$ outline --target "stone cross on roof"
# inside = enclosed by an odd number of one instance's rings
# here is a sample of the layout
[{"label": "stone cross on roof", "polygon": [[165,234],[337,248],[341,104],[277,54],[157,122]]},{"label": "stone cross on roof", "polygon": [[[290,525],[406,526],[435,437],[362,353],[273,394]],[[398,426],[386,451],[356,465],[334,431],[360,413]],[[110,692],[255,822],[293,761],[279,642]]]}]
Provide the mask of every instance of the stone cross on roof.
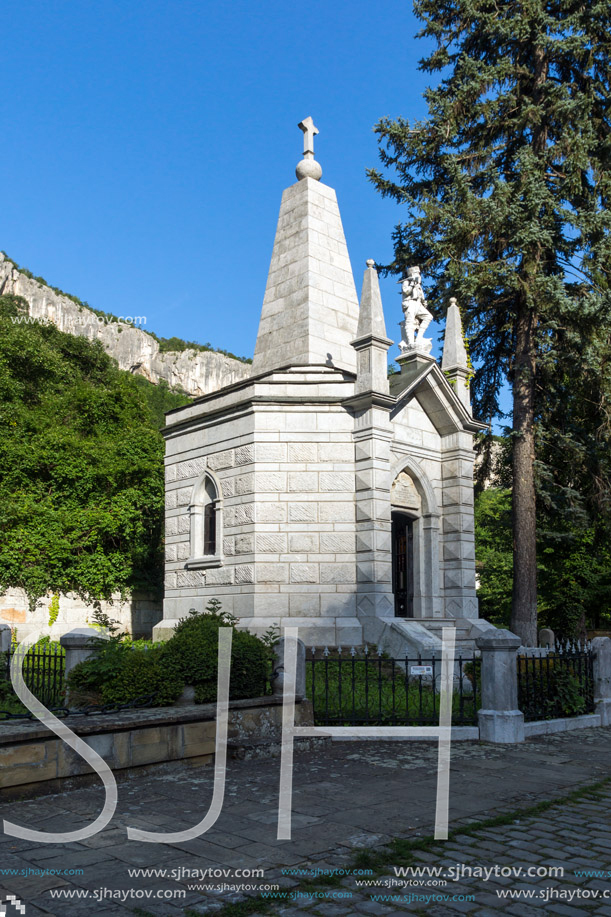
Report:
[{"label": "stone cross on roof", "polygon": [[304,132],[304,158],[314,158],[314,136],[319,133],[319,131],[314,124],[312,117],[308,117],[299,123],[298,127]]},{"label": "stone cross on roof", "polygon": [[312,117],[308,117],[299,122],[298,127],[303,131],[304,137],[304,158],[297,164],[296,173],[298,179],[310,178],[319,181],[322,175],[322,169],[319,163],[314,160],[314,136],[319,133],[319,129],[315,126]]}]

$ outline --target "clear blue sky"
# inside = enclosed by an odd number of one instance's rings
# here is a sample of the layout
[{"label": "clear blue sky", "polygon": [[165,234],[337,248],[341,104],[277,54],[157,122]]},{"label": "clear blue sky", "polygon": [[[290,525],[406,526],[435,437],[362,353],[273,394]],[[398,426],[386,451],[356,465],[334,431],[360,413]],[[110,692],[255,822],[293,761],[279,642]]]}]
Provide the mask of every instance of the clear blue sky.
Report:
[{"label": "clear blue sky", "polygon": [[[295,181],[294,170],[303,146],[297,122],[311,114],[320,130],[316,146],[324,181],[336,189],[359,295],[366,258],[387,262],[392,256],[391,231],[402,215],[396,204],[381,199],[364,175],[366,168],[377,164],[377,146],[372,127],[381,116],[423,117],[425,80],[416,63],[427,52],[409,2],[390,2],[377,9],[363,0],[309,0],[307,4],[275,0],[234,0],[230,3],[187,0],[7,1],[2,13],[2,193],[0,246],[17,262],[98,308],[120,315],[147,315],[147,327],[164,336],[177,335],[252,356],[282,190]],[[388,278],[382,288],[389,336],[397,339],[401,311],[397,283]]]}]

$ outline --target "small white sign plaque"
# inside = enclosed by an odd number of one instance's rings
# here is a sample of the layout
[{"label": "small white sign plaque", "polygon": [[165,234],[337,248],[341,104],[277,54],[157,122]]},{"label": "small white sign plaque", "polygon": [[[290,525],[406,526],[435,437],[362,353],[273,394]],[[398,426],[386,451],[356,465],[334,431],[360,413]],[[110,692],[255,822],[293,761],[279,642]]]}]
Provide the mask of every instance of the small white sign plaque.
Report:
[{"label": "small white sign plaque", "polygon": [[410,675],[415,676],[432,675],[432,666],[424,665],[416,665],[410,667]]}]

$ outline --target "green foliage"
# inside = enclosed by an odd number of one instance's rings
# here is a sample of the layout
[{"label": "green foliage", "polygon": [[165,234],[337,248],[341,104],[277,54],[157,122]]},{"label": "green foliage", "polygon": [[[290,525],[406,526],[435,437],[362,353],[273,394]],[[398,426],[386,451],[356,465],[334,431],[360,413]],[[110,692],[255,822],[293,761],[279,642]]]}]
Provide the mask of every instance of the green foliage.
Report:
[{"label": "green foliage", "polygon": [[[306,665],[306,694],[320,713],[320,724],[324,725],[327,717],[339,725],[352,725],[356,722],[377,722],[397,725],[409,719],[425,722],[439,722],[439,694],[425,678],[418,676],[399,677],[391,662],[383,659],[380,664],[374,659],[356,658],[353,663],[345,660],[341,662],[331,656],[323,667]],[[474,716],[474,695],[460,695],[457,691],[452,698],[453,722],[458,724]]]},{"label": "green foliage", "polygon": [[102,634],[112,637],[128,637],[127,633],[121,633],[121,623],[115,619],[111,618],[107,612],[103,611],[99,603],[95,603],[93,612],[89,623],[91,627],[97,630]]},{"label": "green foliage", "polygon": [[524,713],[527,721],[564,717],[577,716],[587,712],[586,686],[583,672],[574,664],[554,655],[547,657],[539,658],[518,657],[518,668],[521,676],[518,682],[519,690],[518,706]]},{"label": "green foliage", "polygon": [[493,623],[502,626],[508,627],[511,610],[512,582],[512,566],[511,491],[503,489],[490,488],[485,490],[476,498],[474,508],[475,532],[476,570],[479,583],[477,594],[479,602],[479,614]]},{"label": "green foliage", "polygon": [[272,624],[264,634],[260,638],[262,643],[271,650],[278,644],[281,638],[281,630],[279,624]]},{"label": "green foliage", "polygon": [[142,376],[132,376],[136,388],[145,401],[155,426],[161,429],[165,423],[165,416],[167,412],[191,403],[191,397],[187,394],[176,389],[170,389],[165,380],[160,380],[157,384],[152,384]]},{"label": "green foliage", "polygon": [[108,639],[92,639],[96,652],[90,659],[76,666],[67,677],[72,704],[78,706],[89,704],[122,704],[152,696],[152,705],[159,706],[170,705],[178,699],[184,687],[184,681],[173,672],[168,672],[163,658],[164,644],[152,644],[148,641],[134,641],[124,636],[113,636]]},{"label": "green foliage", "polygon": [[129,642],[118,636],[112,636],[108,639],[92,638],[91,645],[95,650],[94,654],[87,660],[75,666],[69,674],[67,679],[69,692],[73,701],[77,705],[101,702],[104,687],[117,679],[124,663],[124,657],[130,650]]},{"label": "green foliage", "polygon": [[[22,670],[25,686],[47,707],[63,705],[65,693],[62,674],[65,651],[58,641],[53,641],[48,635],[38,639],[28,650],[23,660]],[[11,656],[5,653],[0,655],[0,710],[16,714],[24,714],[28,711],[15,694],[8,674]]]},{"label": "green foliage", "polygon": [[539,560],[538,567],[539,589],[539,603],[541,622],[550,627],[562,637],[584,637],[587,629],[611,626],[611,542],[609,532],[596,525],[587,525],[580,526],[574,525],[556,529],[542,528],[539,534]]},{"label": "green foliage", "polygon": [[267,693],[269,664],[272,651],[256,637],[235,627],[236,618],[222,613],[218,600],[212,599],[207,606],[211,611],[203,613],[192,612],[176,626],[174,635],[165,643],[154,643],[144,640],[134,641],[126,635],[114,635],[107,639],[92,638],[96,653],[71,671],[68,681],[72,699],[76,704],[99,703],[124,703],[153,694],[152,705],[157,706],[172,704],[177,700],[186,684],[195,686],[195,702],[200,703],[215,701],[217,692],[218,652],[218,631],[221,626],[233,626],[230,689],[231,700],[261,696]]},{"label": "green foliage", "polygon": [[[600,525],[585,523],[580,526],[575,523],[571,525],[549,514],[541,506],[538,539],[538,614],[540,627],[549,626],[562,638],[582,637],[586,629],[611,626],[611,543],[608,531]],[[476,569],[479,580],[478,594],[480,615],[501,626],[509,626],[512,586],[511,491],[499,488],[488,488],[480,493],[475,500]]]},{"label": "green foliage", "polygon": [[[222,614],[222,604],[220,600],[215,597],[213,597],[208,600],[206,608],[207,613],[214,616],[218,616]],[[226,613],[225,616],[228,621],[231,619],[234,621],[238,620],[232,615]],[[194,615],[195,613],[194,609],[190,609],[190,617]]]},{"label": "green foliage", "polygon": [[184,687],[184,681],[174,673],[167,670],[162,646],[145,647],[141,648],[131,646],[128,652],[123,655],[120,669],[115,677],[104,684],[102,692],[103,703],[125,703],[135,698],[142,698],[150,695],[155,706],[173,705],[180,696]]},{"label": "green foliage", "polygon": [[[576,508],[580,497],[589,492],[608,506],[611,487],[610,446],[611,291],[608,267],[611,256],[611,184],[610,131],[611,7],[608,0],[579,4],[562,1],[492,4],[485,0],[415,0],[415,13],[424,25],[420,35],[433,43],[419,67],[438,81],[424,92],[429,115],[420,122],[385,118],[376,125],[383,169],[368,172],[378,192],[395,200],[404,211],[394,233],[395,258],[385,270],[398,273],[418,263],[431,281],[428,304],[440,319],[450,296],[457,296],[477,373],[473,383],[474,410],[485,421],[502,415],[499,400],[507,380],[513,392],[512,428],[515,568],[512,625],[530,643],[536,630],[535,436],[541,465],[548,473],[547,499]],[[570,472],[572,459],[578,459],[578,475]]]},{"label": "green foliage", "polygon": [[10,683],[4,676],[0,675],[0,708],[6,709],[3,704],[8,701],[11,697],[12,692]]},{"label": "green foliage", "polygon": [[163,442],[158,429],[162,411],[185,401],[183,397],[121,371],[99,344],[60,332],[53,324],[20,324],[13,320],[25,311],[26,303],[15,297],[0,297],[0,588],[23,587],[32,605],[50,590],[57,593],[74,592],[89,602],[110,598],[113,592],[124,594],[136,588],[161,590],[163,497]]},{"label": "green foliage", "polygon": [[558,356],[552,364],[541,367],[541,385],[545,391],[537,431],[537,479],[538,511],[546,528],[563,531],[592,529],[595,551],[605,541],[608,546],[611,535],[611,335],[604,325],[588,339],[571,339],[571,348],[562,358]]},{"label": "green foliage", "polygon": [[498,395],[504,378],[514,368],[516,317],[524,305],[540,318],[534,330],[538,355],[551,358],[566,347],[564,329],[573,324],[593,328],[596,316],[608,319],[610,298],[606,277],[611,249],[608,197],[611,189],[608,146],[609,128],[609,64],[611,60],[611,9],[605,0],[583,5],[537,0],[527,6],[508,4],[493,7],[485,0],[416,0],[415,13],[423,23],[421,35],[433,41],[433,48],[418,67],[440,81],[425,92],[429,115],[420,122],[383,118],[376,126],[384,172],[372,168],[368,173],[378,192],[399,202],[406,215],[394,231],[395,259],[387,269],[397,273],[414,264],[423,265],[434,282],[429,302],[441,317],[444,303],[452,294],[458,298],[478,371],[474,384],[475,404],[481,417],[499,415]]},{"label": "green foliage", "polygon": [[186,350],[193,350],[199,352],[212,352],[221,354],[244,363],[252,364],[252,358],[237,356],[231,352],[221,348],[214,348],[209,342],[202,344],[193,341],[189,341],[173,336],[170,338],[159,337],[151,332],[147,332],[159,343],[160,352],[183,352]]},{"label": "green foliage", "polygon": [[51,601],[49,605],[49,619],[48,624],[50,628],[56,623],[59,613],[60,607],[59,600],[59,596],[56,592],[52,597]]},{"label": "green foliage", "polygon": [[586,712],[586,700],[583,695],[579,680],[575,675],[566,670],[559,670],[554,672],[551,684],[550,696],[547,700],[546,704],[551,714],[555,713],[562,716],[578,716]]},{"label": "green foliage", "polygon": [[215,700],[217,691],[218,655],[218,631],[221,626],[233,626],[230,687],[230,699],[238,699],[262,696],[267,693],[270,651],[257,637],[245,631],[237,630],[233,618],[220,612],[218,608],[212,612],[197,613],[192,612],[176,626],[174,635],[167,643],[165,649],[165,663],[169,669],[182,677],[186,683],[195,686],[195,701],[201,703]]},{"label": "green foliage", "polygon": [[13,690],[10,680],[6,676],[10,662],[10,654],[6,653],[0,653],[0,710],[12,712],[17,712],[8,706],[14,702],[18,702]]}]

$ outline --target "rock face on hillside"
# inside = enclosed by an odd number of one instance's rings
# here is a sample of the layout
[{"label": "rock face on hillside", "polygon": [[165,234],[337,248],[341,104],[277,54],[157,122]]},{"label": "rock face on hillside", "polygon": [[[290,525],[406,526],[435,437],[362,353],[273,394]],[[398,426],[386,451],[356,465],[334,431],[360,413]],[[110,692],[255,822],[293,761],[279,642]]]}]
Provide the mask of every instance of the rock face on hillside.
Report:
[{"label": "rock face on hillside", "polygon": [[251,366],[219,353],[190,350],[160,353],[157,341],[139,328],[126,323],[111,322],[98,316],[93,312],[22,273],[0,251],[0,295],[19,295],[28,302],[30,319],[53,322],[61,331],[101,342],[107,352],[116,359],[121,369],[142,375],[154,383],[164,380],[171,388],[179,388],[194,396],[201,396],[247,377],[251,374]]}]

